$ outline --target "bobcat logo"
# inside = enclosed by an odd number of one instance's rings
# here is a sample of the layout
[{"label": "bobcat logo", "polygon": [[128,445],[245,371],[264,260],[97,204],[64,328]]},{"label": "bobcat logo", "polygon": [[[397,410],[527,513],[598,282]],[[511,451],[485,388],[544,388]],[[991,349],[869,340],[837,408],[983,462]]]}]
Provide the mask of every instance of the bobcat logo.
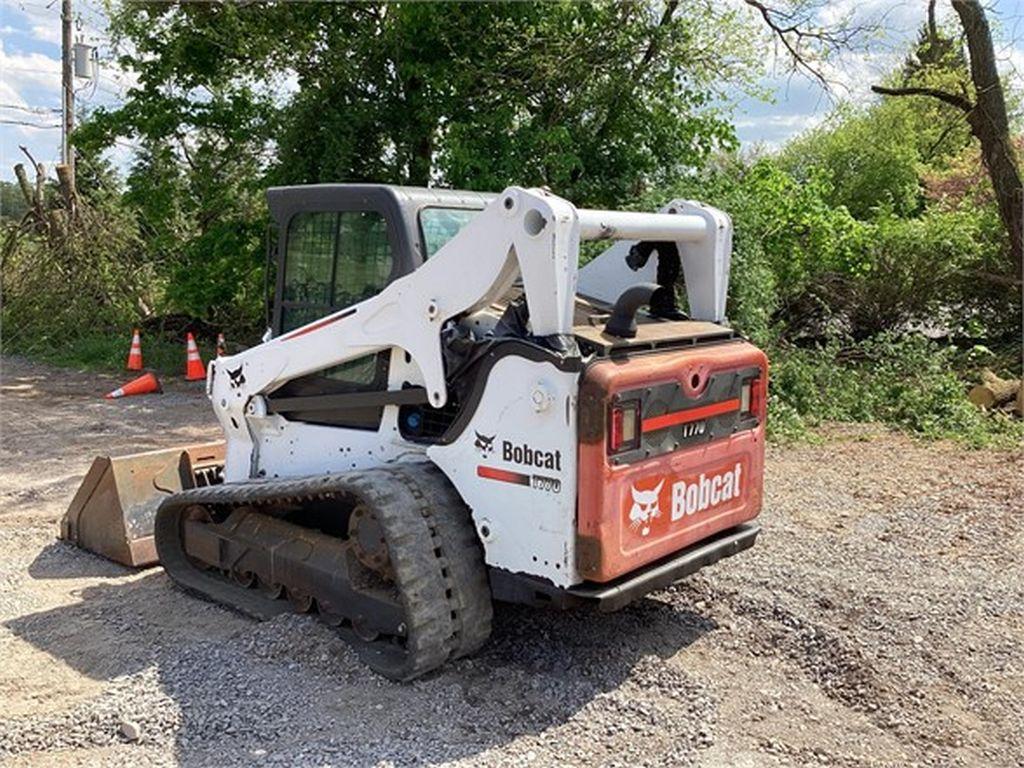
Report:
[{"label": "bobcat logo", "polygon": [[245,383],[246,379],[243,373],[243,366],[240,366],[234,370],[228,369],[227,372],[230,378],[230,384],[233,389],[239,387]]},{"label": "bobcat logo", "polygon": [[650,522],[661,515],[659,504],[659,495],[664,483],[663,479],[653,490],[639,490],[634,487],[631,488],[633,503],[629,513],[630,527],[635,530],[639,528],[642,536],[647,536],[650,532]]},{"label": "bobcat logo", "polygon": [[483,435],[477,431],[475,431],[476,439],[474,443],[475,448],[478,449],[484,458],[488,457],[493,449],[493,445],[496,435],[487,436]]}]

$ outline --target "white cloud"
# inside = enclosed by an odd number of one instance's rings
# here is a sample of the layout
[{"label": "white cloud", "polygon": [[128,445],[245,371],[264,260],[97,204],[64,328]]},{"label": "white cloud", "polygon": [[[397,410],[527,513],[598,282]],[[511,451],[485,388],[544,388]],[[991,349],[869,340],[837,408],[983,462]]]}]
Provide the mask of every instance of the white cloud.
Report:
[{"label": "white cloud", "polygon": [[780,129],[797,129],[801,130],[818,124],[824,118],[820,115],[811,113],[800,113],[796,114],[781,114],[734,120],[734,125],[741,129],[765,126]]},{"label": "white cloud", "polygon": [[[0,45],[0,103],[33,108],[59,108],[61,103],[60,82],[60,3],[55,3],[49,8],[39,2],[21,4],[18,0],[0,0],[0,20],[4,23]],[[98,46],[104,62],[101,66],[99,83],[91,84],[83,79],[76,82],[76,111],[88,111],[96,106],[120,103],[124,90],[137,82],[136,74],[122,71],[110,61],[106,19],[98,6],[75,3],[75,39]],[[8,123],[0,124],[0,178],[12,179],[11,165],[19,154],[18,145],[25,144],[39,160],[51,165],[60,157],[60,130],[35,128]],[[57,113],[29,112],[9,109],[0,110],[0,118],[42,125],[52,125],[60,121]],[[127,162],[130,150],[122,145],[111,152],[113,161],[120,167]]]},{"label": "white cloud", "polygon": [[60,60],[41,53],[11,53],[4,42],[0,40],[0,103],[21,106],[34,111],[6,108],[0,111],[0,118],[9,121],[17,121],[32,124],[26,125],[7,122],[0,127],[0,178],[13,178],[12,164],[19,153],[17,147],[21,144],[27,145],[38,161],[51,164],[59,151],[61,132],[49,126],[59,125],[59,118],[56,112],[41,112],[37,110],[60,107]]},{"label": "white cloud", "polygon": [[56,24],[36,24],[31,29],[31,35],[35,40],[56,45],[61,45],[61,28]]},{"label": "white cloud", "polygon": [[[818,67],[831,86],[831,93],[827,93],[814,80],[799,74],[783,77],[779,74],[788,71],[790,63],[784,50],[776,51],[777,56],[767,62],[767,70],[774,78],[765,85],[774,89],[774,103],[769,105],[741,105],[740,116],[736,123],[737,131],[744,146],[779,146],[790,138],[820,123],[831,110],[836,100],[866,101],[874,98],[870,88],[899,66],[910,43],[926,19],[927,4],[922,0],[830,0],[821,5],[816,15],[816,22],[826,28],[836,29],[845,24],[863,28],[851,48],[837,52]],[[953,14],[946,3],[939,17],[946,18]],[[1018,71],[1024,72],[1023,60],[1018,66]],[[1013,53],[1008,53],[1009,62],[1014,62]],[[747,106],[749,114],[744,114],[743,106]]]},{"label": "white cloud", "polygon": [[53,94],[59,99],[60,89],[60,62],[58,58],[39,53],[20,54],[16,53],[8,53],[2,41],[0,41],[0,76],[6,84],[24,96],[26,92],[37,88]]},{"label": "white cloud", "polygon": [[926,3],[922,0],[901,0],[897,2],[890,0],[829,0],[817,14],[822,25],[834,27],[847,22],[854,25],[877,26],[889,29],[915,30],[925,17]]}]

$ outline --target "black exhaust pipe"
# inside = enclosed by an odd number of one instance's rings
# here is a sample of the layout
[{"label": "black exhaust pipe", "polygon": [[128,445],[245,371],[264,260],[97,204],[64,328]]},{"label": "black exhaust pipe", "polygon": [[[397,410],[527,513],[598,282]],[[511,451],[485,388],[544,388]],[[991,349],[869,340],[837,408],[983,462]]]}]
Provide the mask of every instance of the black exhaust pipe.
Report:
[{"label": "black exhaust pipe", "polygon": [[618,298],[615,304],[611,315],[604,328],[605,333],[621,338],[634,338],[637,332],[636,313],[642,306],[649,305],[655,293],[664,287],[654,283],[640,283],[625,290]]}]

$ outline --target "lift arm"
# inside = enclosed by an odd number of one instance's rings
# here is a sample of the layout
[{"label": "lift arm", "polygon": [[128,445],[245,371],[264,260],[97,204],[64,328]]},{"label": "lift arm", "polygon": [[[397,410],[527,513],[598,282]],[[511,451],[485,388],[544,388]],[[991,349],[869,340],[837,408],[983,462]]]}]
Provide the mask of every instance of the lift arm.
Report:
[{"label": "lift arm", "polygon": [[732,223],[726,212],[689,200],[673,200],[657,214],[597,211],[580,211],[583,230],[597,233],[598,237],[620,240],[579,270],[579,294],[613,303],[625,288],[641,282],[656,283],[657,260],[653,257],[641,268],[634,270],[627,264],[626,257],[635,240],[675,241],[681,259],[690,318],[721,323],[725,317],[732,243]]},{"label": "lift arm", "polygon": [[[285,382],[384,349],[397,347],[406,351],[420,370],[430,404],[438,409],[448,400],[440,332],[448,319],[486,307],[503,296],[521,274],[534,336],[570,335],[572,327],[577,286],[579,240],[584,239],[669,239],[699,243],[709,229],[706,217],[691,215],[644,214],[577,209],[570,203],[546,191],[509,187],[423,265],[387,286],[378,295],[231,357],[221,358],[210,365],[207,389],[228,438],[228,467],[238,461],[248,465],[253,445],[245,423],[245,415],[264,416],[267,408],[262,397]],[[620,292],[639,278],[628,274],[618,287]]]}]

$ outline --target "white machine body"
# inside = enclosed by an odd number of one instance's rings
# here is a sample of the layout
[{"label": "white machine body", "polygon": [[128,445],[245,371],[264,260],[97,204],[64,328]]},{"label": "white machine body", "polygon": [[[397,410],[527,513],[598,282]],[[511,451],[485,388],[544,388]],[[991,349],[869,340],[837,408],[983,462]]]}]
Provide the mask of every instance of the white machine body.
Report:
[{"label": "white machine body", "polygon": [[[654,282],[655,258],[637,272],[626,266],[624,255],[635,240],[673,240],[679,247],[691,318],[716,322],[724,321],[732,228],[727,214],[694,202],[678,200],[651,214],[584,210],[544,190],[510,187],[495,198],[419,268],[392,282],[373,297],[231,356],[210,363],[206,388],[227,439],[225,481],[242,482],[359,470],[388,463],[429,459],[446,474],[471,509],[488,565],[544,578],[559,587],[581,582],[576,570],[577,402],[582,359],[563,367],[513,354],[494,361],[469,423],[451,443],[427,445],[404,439],[398,426],[399,405],[385,405],[379,429],[354,429],[290,420],[268,407],[267,397],[286,382],[379,351],[389,351],[388,391],[394,393],[410,386],[424,387],[430,407],[440,409],[450,400],[441,336],[452,321],[484,331],[496,321],[491,307],[520,281],[529,309],[530,332],[536,337],[571,337],[577,294],[611,302],[636,282]],[[613,239],[618,241],[582,269],[578,268],[579,242],[588,239]]]}]

